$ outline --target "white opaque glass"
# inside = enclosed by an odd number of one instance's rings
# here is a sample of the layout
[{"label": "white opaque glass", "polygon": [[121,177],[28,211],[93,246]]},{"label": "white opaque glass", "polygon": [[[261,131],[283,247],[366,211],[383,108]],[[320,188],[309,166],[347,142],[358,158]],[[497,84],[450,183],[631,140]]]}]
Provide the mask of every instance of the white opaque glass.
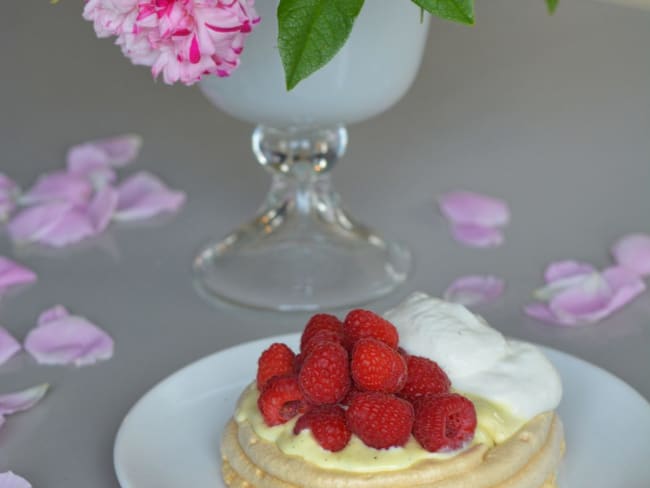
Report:
[{"label": "white opaque glass", "polygon": [[253,123],[278,127],[316,125],[348,124],[364,120],[387,110],[407,92],[419,69],[429,24],[428,15],[422,21],[420,9],[408,0],[367,0],[356,22],[349,40],[333,60],[290,92],[286,92],[284,74],[277,45],[277,22],[276,18],[277,0],[260,0],[255,4],[262,21],[247,39],[240,67],[228,78],[206,77],[201,83],[202,90],[219,108],[238,118]]}]

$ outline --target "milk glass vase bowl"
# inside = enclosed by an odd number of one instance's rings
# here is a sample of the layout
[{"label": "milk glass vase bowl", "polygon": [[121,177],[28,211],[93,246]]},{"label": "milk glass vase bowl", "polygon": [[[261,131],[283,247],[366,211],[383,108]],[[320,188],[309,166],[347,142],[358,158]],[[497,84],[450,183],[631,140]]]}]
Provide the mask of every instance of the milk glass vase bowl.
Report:
[{"label": "milk glass vase bowl", "polygon": [[332,188],[330,173],[345,152],[348,141],[346,125],[365,120],[387,110],[407,92],[419,69],[428,31],[428,17],[421,19],[419,9],[410,2],[391,0],[374,0],[366,2],[347,43],[330,63],[289,92],[285,89],[284,75],[277,46],[276,0],[262,0],[255,3],[262,20],[248,39],[239,68],[228,78],[206,77],[200,85],[203,92],[218,108],[237,118],[257,125],[252,137],[252,149],[257,160],[272,176],[271,188],[257,215],[253,219],[224,238],[206,246],[194,260],[194,280],[202,294],[249,307],[287,311],[310,311],[335,308],[368,302],[390,292],[406,280],[411,266],[411,253],[403,245],[384,239],[381,235],[353,219],[342,206],[340,197]]}]

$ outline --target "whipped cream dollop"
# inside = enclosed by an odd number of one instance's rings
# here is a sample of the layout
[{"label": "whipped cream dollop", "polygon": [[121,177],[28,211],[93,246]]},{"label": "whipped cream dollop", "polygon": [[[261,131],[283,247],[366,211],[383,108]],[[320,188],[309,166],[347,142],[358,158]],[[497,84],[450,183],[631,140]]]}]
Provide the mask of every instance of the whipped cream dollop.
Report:
[{"label": "whipped cream dollop", "polygon": [[531,344],[507,339],[498,331],[489,326],[484,319],[467,310],[464,306],[437,299],[417,291],[395,308],[385,313],[385,318],[394,324],[399,332],[400,344],[408,353],[429,358],[439,364],[451,379],[453,390],[481,397],[505,407],[515,416],[528,420],[543,412],[554,410],[561,400],[562,388],[559,375],[553,366],[540,350]]}]

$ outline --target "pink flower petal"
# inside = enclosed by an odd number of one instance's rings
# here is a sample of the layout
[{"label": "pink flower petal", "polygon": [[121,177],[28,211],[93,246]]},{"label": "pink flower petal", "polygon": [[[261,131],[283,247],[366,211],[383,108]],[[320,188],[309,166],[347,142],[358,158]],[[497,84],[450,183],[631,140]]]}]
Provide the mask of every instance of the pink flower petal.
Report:
[{"label": "pink flower petal", "polygon": [[4,364],[5,362],[21,350],[22,348],[20,344],[7,330],[0,326],[0,365]]},{"label": "pink flower petal", "polygon": [[11,191],[17,189],[17,184],[10,178],[3,173],[0,173],[0,192],[4,192]]},{"label": "pink flower petal", "polygon": [[597,272],[596,268],[590,264],[571,260],[566,260],[562,261],[554,262],[547,267],[544,275],[546,283],[551,283],[563,279],[592,274]]},{"label": "pink flower petal", "polygon": [[504,239],[502,232],[497,228],[483,227],[471,224],[461,224],[452,226],[452,234],[455,240],[467,246],[484,248],[487,247],[495,247],[500,245],[503,243]]},{"label": "pink flower petal", "polygon": [[544,322],[560,325],[571,325],[567,324],[553,313],[553,312],[547,304],[537,302],[528,305],[524,307],[526,315]]},{"label": "pink flower petal", "polygon": [[467,306],[472,306],[496,300],[503,294],[505,287],[505,282],[500,278],[493,276],[470,275],[458,278],[450,285],[444,293],[444,298],[449,301],[461,304]]},{"label": "pink flower petal", "polygon": [[446,218],[454,224],[470,224],[482,227],[494,227],[503,226],[507,224],[510,218],[510,212],[507,203],[500,199],[468,191],[454,191],[442,195],[439,199],[440,210]]},{"label": "pink flower petal", "polygon": [[0,395],[0,416],[5,416],[31,409],[34,406],[43,398],[49,388],[49,384],[43,384],[38,386],[14,393],[2,395]]},{"label": "pink flower petal", "polygon": [[95,188],[101,188],[107,184],[114,183],[117,177],[116,173],[110,163],[110,157],[106,152],[95,146],[88,144],[73,147],[68,153],[67,162],[68,173],[80,176],[89,179]]},{"label": "pink flower petal", "polygon": [[54,321],[64,318],[71,316],[66,308],[61,305],[57,305],[53,307],[42,312],[39,316],[37,321],[37,325],[40,326],[48,323]]},{"label": "pink flower petal", "polygon": [[[61,308],[57,308],[55,313],[51,310],[41,315],[40,325],[30,331],[25,340],[25,349],[41,364],[73,364],[77,366],[89,365],[101,360],[106,360],[112,358],[114,345],[112,338],[104,331],[84,318],[72,315],[52,318],[56,313],[60,313]],[[48,316],[51,320],[43,321],[43,315]]]},{"label": "pink flower petal", "polygon": [[621,266],[616,266],[605,269],[602,274],[605,280],[613,292],[613,296],[608,305],[608,310],[610,314],[619,309],[634,299],[646,290],[646,285],[644,281],[632,271],[625,267]]},{"label": "pink flower petal", "polygon": [[[600,281],[598,282],[604,283],[600,274],[595,268],[587,274],[577,274],[555,279],[554,281],[550,281],[547,285],[535,291],[534,296],[536,299],[544,302],[548,302],[561,293],[567,290],[578,288],[585,286],[589,286],[589,282]],[[589,270],[584,267],[585,272]]]},{"label": "pink flower petal", "polygon": [[125,134],[119,136],[91,141],[74,146],[68,151],[67,159],[68,171],[75,173],[83,172],[88,169],[96,169],[101,166],[112,166],[119,167],[127,165],[136,159],[142,146],[142,140],[141,136],[134,134]]},{"label": "pink flower petal", "polygon": [[19,244],[37,243],[57,247],[63,247],[69,244],[76,243],[97,233],[89,217],[84,213],[83,209],[69,203],[59,202],[54,202],[27,208],[16,215],[10,222],[8,226],[9,233],[13,241]]},{"label": "pink flower petal", "polygon": [[75,204],[83,204],[90,198],[93,189],[91,183],[84,177],[62,171],[50,173],[40,176],[35,185],[20,198],[20,202],[25,205],[30,205],[53,202],[67,202]]},{"label": "pink flower petal", "polygon": [[117,207],[118,198],[118,194],[116,190],[110,186],[106,186],[99,190],[89,205],[88,210],[88,216],[96,233],[101,233],[107,228]]},{"label": "pink flower petal", "polygon": [[118,188],[118,200],[117,209],[114,215],[114,219],[120,221],[129,221],[149,218],[164,212],[174,212],[182,206],[186,198],[184,193],[171,190],[156,177],[146,172],[140,172],[125,180]]},{"label": "pink flower petal", "polygon": [[0,222],[5,222],[10,216],[15,209],[16,205],[14,200],[9,198],[4,195],[0,194]]},{"label": "pink flower petal", "polygon": [[559,317],[568,324],[573,322],[577,324],[582,323],[592,323],[602,319],[609,314],[608,307],[613,295],[610,287],[603,277],[599,273],[588,276],[574,285],[560,292],[549,300],[549,306],[553,313]]},{"label": "pink flower petal", "polygon": [[[524,309],[527,315],[549,323],[568,326],[581,325],[595,323],[607,317],[640,295],[646,288],[645,283],[632,271],[622,266],[616,266],[605,269],[602,273],[595,271],[590,265],[566,266],[573,269],[579,274],[560,277],[534,294],[541,302],[529,305]],[[563,275],[559,274],[554,277]]]},{"label": "pink flower petal", "polygon": [[32,485],[25,479],[21,477],[16,475],[10,471],[6,472],[0,474],[0,488],[32,488]]},{"label": "pink flower petal", "polygon": [[41,237],[47,235],[58,223],[68,211],[72,208],[72,204],[61,202],[32,207],[26,209],[17,214],[9,223],[8,228],[9,233],[13,241],[17,243],[23,243],[38,242]]},{"label": "pink flower petal", "polygon": [[13,286],[28,284],[35,282],[37,278],[36,274],[29,269],[7,258],[0,256],[0,296],[7,289]]},{"label": "pink flower petal", "polygon": [[612,254],[617,263],[624,266],[642,276],[650,275],[650,236],[645,234],[632,234],[624,237],[617,241],[612,250]]}]

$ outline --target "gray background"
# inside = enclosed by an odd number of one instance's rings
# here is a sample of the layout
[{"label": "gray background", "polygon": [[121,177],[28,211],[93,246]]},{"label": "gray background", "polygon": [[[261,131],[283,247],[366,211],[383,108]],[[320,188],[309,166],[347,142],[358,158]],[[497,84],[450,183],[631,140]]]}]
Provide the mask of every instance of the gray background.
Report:
[{"label": "gray background", "polygon": [[[497,273],[510,285],[503,300],[479,310],[503,333],[561,349],[610,370],[650,398],[650,302],[647,293],[609,320],[589,327],[565,329],[544,325],[524,317],[521,310],[540,281],[544,264],[559,258],[579,258],[603,266],[609,263],[608,248],[618,237],[632,231],[650,232],[650,13],[584,1],[565,1],[554,18],[546,17],[542,0],[493,0],[478,3],[478,26],[470,28],[434,21],[423,68],[411,92],[387,114],[351,128],[349,153],[334,174],[337,185],[354,215],[409,243],[418,259],[412,279],[399,292],[372,306],[382,311],[416,288],[439,294],[452,279],[466,273]],[[63,252],[43,253],[13,249],[5,234],[0,235],[0,254],[16,257],[39,271],[39,283],[1,302],[0,323],[22,338],[43,309],[59,302],[101,324],[117,341],[113,360],[88,368],[41,367],[23,355],[0,368],[0,391],[8,392],[48,380],[54,386],[49,396],[31,412],[12,417],[0,433],[0,471],[11,469],[28,477],[37,488],[115,488],[111,453],[114,435],[129,407],[153,384],[194,359],[243,341],[300,329],[307,316],[260,313],[227,307],[214,308],[196,295],[190,284],[190,260],[202,242],[223,234],[255,212],[269,181],[249,154],[250,127],[214,110],[196,89],[153,83],[146,69],[131,67],[109,40],[96,40],[90,24],[80,20],[81,1],[67,0],[51,7],[46,0],[4,1],[0,22],[0,169],[27,186],[39,172],[61,167],[67,145],[130,130],[144,135],[145,146],[136,169],[149,169],[189,194],[189,202],[180,214],[164,223],[133,227],[114,227],[104,238]],[[466,249],[453,242],[433,200],[439,192],[462,187],[501,196],[509,200],[514,214],[504,247],[487,250]]]}]

